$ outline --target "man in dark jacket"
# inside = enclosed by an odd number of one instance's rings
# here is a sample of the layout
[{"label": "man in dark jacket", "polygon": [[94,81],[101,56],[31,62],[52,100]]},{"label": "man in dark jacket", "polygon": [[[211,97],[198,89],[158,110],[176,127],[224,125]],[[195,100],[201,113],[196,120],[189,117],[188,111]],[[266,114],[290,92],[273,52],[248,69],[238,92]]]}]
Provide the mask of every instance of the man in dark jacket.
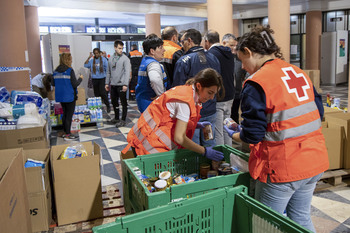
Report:
[{"label": "man in dark jacket", "polygon": [[[174,74],[173,79],[173,86],[184,85],[186,81],[190,78],[194,77],[198,72],[206,68],[212,68],[221,74],[220,64],[217,58],[212,54],[204,51],[203,47],[199,46],[201,42],[202,37],[199,31],[195,29],[188,29],[184,34],[181,39],[181,44],[183,45],[184,53],[185,53],[177,62],[175,66]],[[213,130],[214,139],[206,141],[204,140],[204,136],[202,130],[196,129],[195,133],[192,139],[195,142],[203,146],[212,146],[216,145],[215,139],[215,135],[214,128],[215,130],[216,110],[216,99],[210,100],[204,103],[200,113],[201,117],[200,122],[208,121],[212,124]]]},{"label": "man in dark jacket", "polygon": [[130,99],[133,100],[135,99],[135,88],[137,84],[138,74],[139,67],[141,63],[142,59],[143,56],[141,52],[139,52],[137,48],[137,44],[133,44],[131,47],[132,49],[129,53],[128,57],[129,57],[131,65],[132,72],[132,76],[130,81],[129,83]]},{"label": "man in dark jacket", "polygon": [[225,47],[220,44],[220,40],[219,33],[213,30],[210,30],[204,34],[204,45],[208,52],[214,55],[218,59],[220,63],[221,73],[225,90],[223,99],[218,101],[216,105],[216,111],[215,138],[218,145],[226,144],[232,147],[232,138],[224,131],[223,124],[225,118],[229,118],[231,115],[231,108],[233,101],[235,92],[234,79],[234,57],[229,47]]}]

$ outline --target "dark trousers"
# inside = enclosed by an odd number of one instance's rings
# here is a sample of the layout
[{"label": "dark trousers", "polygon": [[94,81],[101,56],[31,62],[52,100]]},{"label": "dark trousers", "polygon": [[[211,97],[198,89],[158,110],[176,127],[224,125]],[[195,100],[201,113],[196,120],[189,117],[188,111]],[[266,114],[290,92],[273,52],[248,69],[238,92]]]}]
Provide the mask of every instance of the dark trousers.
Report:
[{"label": "dark trousers", "polygon": [[72,118],[74,113],[76,101],[72,101],[74,102],[64,102],[66,103],[61,102],[61,104],[63,111],[62,121],[63,125],[63,129],[65,133],[66,134],[70,134],[71,125],[72,121]]},{"label": "dark trousers", "polygon": [[108,109],[110,106],[106,89],[105,88],[105,78],[101,78],[103,79],[92,79],[93,88],[95,97],[101,97],[102,99],[102,100],[107,107]]},{"label": "dark trousers", "polygon": [[120,119],[126,121],[127,109],[127,102],[126,93],[128,92],[124,92],[122,91],[123,87],[121,86],[111,86],[111,99],[113,107],[115,114],[115,119],[118,120],[119,120],[119,97],[121,102],[122,108],[122,119]]},{"label": "dark trousers", "polygon": [[231,110],[231,118],[236,122],[239,124],[240,124],[239,119],[239,111],[240,103],[240,99],[234,99]]}]

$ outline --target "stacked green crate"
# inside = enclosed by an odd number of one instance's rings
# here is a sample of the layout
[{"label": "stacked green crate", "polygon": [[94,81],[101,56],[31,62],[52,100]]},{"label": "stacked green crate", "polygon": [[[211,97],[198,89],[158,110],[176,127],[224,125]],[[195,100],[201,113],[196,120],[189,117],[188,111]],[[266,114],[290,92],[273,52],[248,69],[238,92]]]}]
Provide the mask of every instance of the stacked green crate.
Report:
[{"label": "stacked green crate", "polygon": [[244,233],[296,233],[311,232],[280,214],[265,206],[247,195],[247,188],[243,186],[237,186],[232,188],[221,188],[203,195],[158,207],[123,217],[117,218],[115,222],[92,228],[94,233],[138,233],[142,232],[147,233],[196,233],[200,232],[215,233],[231,233],[235,232]]},{"label": "stacked green crate", "polygon": [[[124,205],[127,214],[134,212],[139,212],[148,209],[167,204],[174,201],[188,198],[204,194],[210,191],[218,188],[242,185],[249,187],[250,181],[250,176],[248,172],[214,177],[199,181],[183,184],[171,186],[164,191],[150,193],[132,169],[137,166],[145,176],[152,177],[158,177],[159,173],[166,171],[170,171],[172,175],[177,174],[182,174],[187,175],[193,173],[199,173],[201,163],[212,163],[206,157],[188,150],[181,149],[157,154],[139,156],[138,158],[125,160],[123,168],[123,183]],[[244,160],[248,161],[248,155],[231,147],[224,145],[214,147],[218,150],[222,151],[226,162],[230,163],[230,154],[232,153]]]}]

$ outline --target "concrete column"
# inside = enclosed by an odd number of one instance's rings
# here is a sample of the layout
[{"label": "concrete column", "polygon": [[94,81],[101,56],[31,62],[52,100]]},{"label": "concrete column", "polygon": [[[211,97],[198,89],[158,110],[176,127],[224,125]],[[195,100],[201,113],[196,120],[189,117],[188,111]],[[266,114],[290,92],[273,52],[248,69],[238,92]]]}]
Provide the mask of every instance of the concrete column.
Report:
[{"label": "concrete column", "polygon": [[[10,1],[0,1],[0,51],[2,52],[2,56],[0,56],[0,66],[5,67],[29,67],[28,53],[27,48],[27,40],[25,19],[24,6],[23,0],[12,0]],[[30,86],[29,71],[17,71],[13,72],[0,72],[0,86],[5,86],[9,90],[29,90]]]},{"label": "concrete column", "polygon": [[25,15],[26,25],[27,41],[29,60],[29,65],[31,69],[31,71],[32,77],[42,72],[41,50],[40,45],[40,35],[39,28],[38,11],[36,6],[25,6]]},{"label": "concrete column", "polygon": [[320,11],[310,11],[306,13],[306,66],[305,68],[309,70],[319,70],[320,68],[320,40],[322,32],[322,12]]},{"label": "concrete column", "polygon": [[235,37],[239,37],[240,36],[239,29],[239,20],[237,19],[233,19],[233,34]]},{"label": "concrete column", "polygon": [[161,28],[160,17],[160,13],[149,13],[147,14],[146,14],[145,18],[146,36],[153,33],[161,37]]},{"label": "concrete column", "polygon": [[268,16],[269,24],[274,31],[274,37],[277,44],[281,49],[285,61],[290,62],[290,0],[268,0]]},{"label": "concrete column", "polygon": [[219,0],[221,1],[213,0],[208,0],[207,3],[208,26],[209,31],[210,29],[214,30],[218,32],[220,36],[220,40],[221,40],[223,35],[227,33],[234,33],[233,22],[232,18],[233,16],[232,0]]}]

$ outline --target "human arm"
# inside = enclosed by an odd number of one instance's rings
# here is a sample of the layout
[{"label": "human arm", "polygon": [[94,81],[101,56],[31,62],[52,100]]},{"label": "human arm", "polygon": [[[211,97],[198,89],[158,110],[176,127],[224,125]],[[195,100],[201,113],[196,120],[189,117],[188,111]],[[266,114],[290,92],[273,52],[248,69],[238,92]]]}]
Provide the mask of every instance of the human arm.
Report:
[{"label": "human arm", "polygon": [[265,94],[262,88],[257,84],[253,82],[247,82],[245,85],[241,95],[241,102],[242,118],[244,119],[241,123],[241,131],[238,133],[233,133],[232,138],[236,141],[243,141],[252,144],[256,144],[264,138],[267,127],[267,120],[265,112],[266,108],[266,99]]},{"label": "human arm", "polygon": [[315,98],[315,102],[317,106],[320,116],[321,120],[321,122],[324,114],[324,109],[322,101],[322,96],[319,94],[318,93],[315,88],[313,85],[313,87]]},{"label": "human arm", "polygon": [[108,60],[104,57],[102,57],[103,63],[103,68],[105,77],[107,75],[108,67]]},{"label": "human arm", "polygon": [[83,75],[80,75],[77,81],[74,70],[71,71],[70,80],[73,88],[77,88],[79,86],[83,79]]},{"label": "human arm", "polygon": [[126,59],[124,61],[124,66],[123,83],[123,92],[126,92],[127,90],[127,88],[131,78],[131,66],[130,59],[126,57]]},{"label": "human arm", "polygon": [[[189,77],[188,78],[188,74],[187,69],[188,71],[190,67],[190,63],[188,62],[189,58],[185,59],[183,58],[186,56],[182,56],[176,63],[174,69],[173,80],[172,87],[174,87],[180,85],[184,85]],[[185,60],[189,63],[188,64],[184,62],[182,61]]]},{"label": "human arm", "polygon": [[147,67],[147,71],[150,82],[150,84],[153,90],[156,94],[158,96],[160,96],[165,90],[163,82],[163,75],[161,67],[159,63],[157,62],[151,62]]},{"label": "human arm", "polygon": [[190,139],[188,138],[186,134],[187,126],[187,122],[177,119],[176,126],[175,125],[174,140],[175,142],[185,148],[200,154],[204,154],[205,152],[205,148],[194,142]]},{"label": "human arm", "polygon": [[107,72],[106,73],[105,88],[106,91],[109,91],[109,87],[111,76],[112,62],[113,58],[112,58],[108,60]]},{"label": "human arm", "polygon": [[84,63],[84,67],[89,68],[91,67],[91,63],[89,62],[92,57],[93,57],[93,53],[91,51],[89,55],[89,56],[85,62]]}]

